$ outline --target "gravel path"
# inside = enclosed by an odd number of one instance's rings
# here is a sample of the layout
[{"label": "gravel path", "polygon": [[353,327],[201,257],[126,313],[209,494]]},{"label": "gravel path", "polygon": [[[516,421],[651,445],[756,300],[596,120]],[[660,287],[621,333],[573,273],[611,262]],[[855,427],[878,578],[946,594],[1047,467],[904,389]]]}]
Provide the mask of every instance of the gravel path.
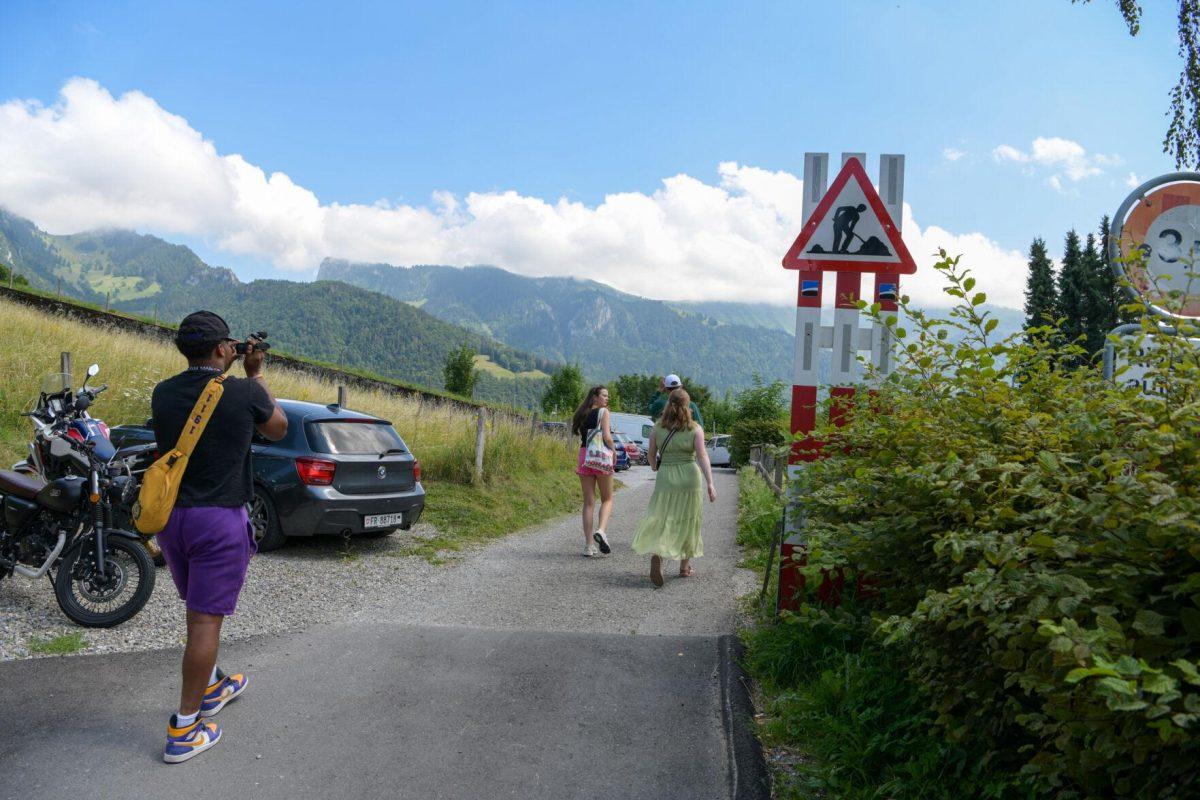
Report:
[{"label": "gravel path", "polygon": [[[424,526],[380,540],[355,540],[347,551],[340,541],[328,538],[292,541],[284,549],[253,559],[237,613],[226,621],[223,638],[229,641],[343,620],[563,631],[601,631],[617,633],[718,634],[733,630],[735,597],[753,589],[754,575],[736,568],[736,478],[731,471],[717,471],[718,502],[705,509],[705,557],[697,561],[694,579],[673,578],[677,565],[669,565],[667,586],[655,592],[648,581],[646,560],[632,553],[627,544],[653,489],[653,472],[641,466],[621,475],[627,487],[617,494],[609,535],[614,553],[608,558],[584,559],[578,518],[574,516],[538,526],[436,565],[404,553],[406,541],[433,533]],[[86,643],[79,653],[129,652],[179,646],[184,634],[182,610],[166,568],[159,569],[153,597],[136,617],[115,629],[87,630],[69,623],[58,608],[48,581],[31,582],[20,577],[0,582],[0,661],[31,657],[30,639],[45,641],[64,634],[81,633]]]},{"label": "gravel path", "polygon": [[[420,585],[439,569],[422,558],[404,555],[406,542],[415,537],[432,535],[432,528],[418,524],[411,532],[398,532],[382,540],[354,540],[348,548],[336,538],[298,539],[288,543],[283,549],[253,558],[235,615],[225,620],[223,639],[235,640],[266,633],[279,633],[341,618],[366,598],[381,600],[409,585]],[[144,609],[128,622],[111,629],[84,629],[73,624],[61,613],[48,580],[32,581],[17,577],[0,582],[0,661],[30,657],[30,639],[45,641],[64,634],[81,633],[86,643],[79,653],[131,652],[182,645],[185,633],[183,609],[166,566],[158,569],[154,592]]]},{"label": "gravel path", "polygon": [[737,567],[740,552],[735,543],[737,504],[737,477],[731,470],[716,470],[717,503],[705,505],[703,536],[706,556],[694,561],[695,577],[679,579],[677,561],[664,564],[665,587],[655,590],[649,579],[649,558],[635,554],[628,545],[653,490],[653,473],[646,467],[622,475],[627,487],[615,495],[614,513],[607,532],[613,551],[609,557],[582,558],[582,533],[577,517],[566,518],[521,535],[499,541],[466,559],[453,569],[435,573],[430,579],[382,602],[363,607],[355,617],[363,621],[383,619],[410,624],[572,632],[597,632],[630,634],[717,635],[733,632],[736,620],[736,598],[756,588],[757,576]]}]

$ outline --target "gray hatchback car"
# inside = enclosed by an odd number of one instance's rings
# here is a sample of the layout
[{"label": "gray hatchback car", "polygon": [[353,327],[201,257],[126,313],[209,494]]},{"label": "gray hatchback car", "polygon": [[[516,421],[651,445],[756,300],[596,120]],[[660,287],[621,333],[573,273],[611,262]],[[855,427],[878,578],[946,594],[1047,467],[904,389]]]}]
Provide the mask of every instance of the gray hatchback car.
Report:
[{"label": "gray hatchback car", "polygon": [[[419,463],[389,421],[334,405],[327,406],[292,400],[278,400],[289,421],[286,437],[274,443],[256,435],[252,443],[254,492],[249,514],[262,552],[281,546],[287,537],[327,534],[378,537],[415,525],[426,504]],[[111,438],[117,447],[154,440],[153,432],[147,426],[120,426],[111,430]]]}]

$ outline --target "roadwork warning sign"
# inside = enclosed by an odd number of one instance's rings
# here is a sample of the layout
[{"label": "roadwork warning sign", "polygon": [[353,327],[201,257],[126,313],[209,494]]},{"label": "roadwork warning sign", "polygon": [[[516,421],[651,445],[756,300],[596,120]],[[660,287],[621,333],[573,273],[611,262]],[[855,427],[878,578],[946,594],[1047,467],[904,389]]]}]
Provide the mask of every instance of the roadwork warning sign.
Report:
[{"label": "roadwork warning sign", "polygon": [[856,158],[850,158],[823,197],[783,260],[783,266],[788,269],[906,274],[915,274],[916,266],[878,193],[870,182],[860,161]]}]

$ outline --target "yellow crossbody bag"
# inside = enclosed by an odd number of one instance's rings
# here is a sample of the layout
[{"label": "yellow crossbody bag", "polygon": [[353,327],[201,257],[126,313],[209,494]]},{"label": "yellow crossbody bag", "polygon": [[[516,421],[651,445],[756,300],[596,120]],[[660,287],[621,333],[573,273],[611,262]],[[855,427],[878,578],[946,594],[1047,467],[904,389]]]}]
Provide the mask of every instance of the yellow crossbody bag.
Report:
[{"label": "yellow crossbody bag", "polygon": [[135,526],[141,534],[152,535],[162,531],[169,519],[177,499],[181,481],[187,467],[190,456],[223,393],[223,382],[226,376],[222,374],[209,382],[196,402],[174,449],[160,457],[148,468],[143,477],[138,498],[133,507],[132,514]]}]

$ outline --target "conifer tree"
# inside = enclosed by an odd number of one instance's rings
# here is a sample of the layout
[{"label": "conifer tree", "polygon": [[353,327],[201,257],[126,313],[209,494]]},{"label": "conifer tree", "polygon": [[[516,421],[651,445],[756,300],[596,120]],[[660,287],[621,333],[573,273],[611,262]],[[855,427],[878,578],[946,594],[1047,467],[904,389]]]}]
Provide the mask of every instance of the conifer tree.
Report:
[{"label": "conifer tree", "polygon": [[1086,345],[1087,325],[1087,317],[1089,309],[1089,296],[1093,283],[1091,271],[1084,254],[1078,234],[1072,229],[1066,236],[1061,267],[1058,276],[1058,314],[1063,318],[1062,333],[1067,343],[1076,343]]},{"label": "conifer tree", "polygon": [[1096,235],[1088,233],[1082,259],[1088,278],[1088,290],[1085,296],[1084,315],[1084,324],[1085,346],[1088,353],[1095,354],[1103,348],[1107,334],[1115,325],[1115,309],[1112,305],[1112,284],[1103,258],[1097,247]]},{"label": "conifer tree", "polygon": [[1025,294],[1025,307],[1026,319],[1024,327],[1027,329],[1052,323],[1057,314],[1057,296],[1052,263],[1047,255],[1045,241],[1036,237],[1031,244],[1029,255],[1029,269]]},{"label": "conifer tree", "polygon": [[1110,310],[1109,324],[1106,330],[1110,330],[1117,325],[1133,321],[1133,316],[1121,308],[1130,303],[1130,298],[1125,289],[1121,286],[1110,258],[1109,247],[1111,233],[1110,218],[1105,214],[1100,222],[1099,239],[1100,255],[1103,265],[1103,276],[1097,281],[1107,299],[1107,303]]}]

